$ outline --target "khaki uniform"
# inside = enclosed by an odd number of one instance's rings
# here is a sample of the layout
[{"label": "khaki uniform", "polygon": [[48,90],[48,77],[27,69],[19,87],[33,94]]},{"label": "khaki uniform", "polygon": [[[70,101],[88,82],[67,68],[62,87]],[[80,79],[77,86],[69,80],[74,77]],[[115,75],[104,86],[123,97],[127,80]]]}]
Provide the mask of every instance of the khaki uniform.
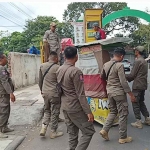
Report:
[{"label": "khaki uniform", "polygon": [[[114,64],[110,71],[107,82],[107,90],[109,101],[110,113],[103,128],[106,132],[108,132],[112,125],[118,113],[119,113],[119,124],[120,128],[119,129],[119,133],[120,139],[124,139],[127,138],[127,125],[128,107],[126,92],[127,93],[131,91],[129,86],[127,82],[125,77],[124,68],[122,63],[116,62],[118,63]],[[108,62],[104,64],[103,69],[101,75],[102,78],[105,79],[109,69],[113,63],[112,59],[111,61]]]},{"label": "khaki uniform", "polygon": [[9,77],[9,73],[7,71],[5,67],[0,65],[0,130],[4,127],[6,127],[8,123],[8,121],[10,114],[10,93],[13,93],[14,91],[14,89],[11,78]]},{"label": "khaki uniform", "polygon": [[136,119],[137,119],[141,120],[141,116],[140,112],[142,113],[144,117],[149,117],[149,113],[144,102],[145,89],[146,91],[147,89],[147,79],[148,69],[148,65],[147,63],[142,56],[136,59],[132,70],[130,74],[126,74],[126,79],[130,82],[134,80],[132,88],[132,91],[136,98],[136,102],[132,103],[133,107],[133,109]]},{"label": "khaki uniform", "polygon": [[[72,65],[73,64],[67,63],[65,61],[64,65],[61,66],[57,72],[57,78],[58,82],[59,82],[61,78],[64,71],[68,67],[69,67],[66,72],[65,71],[64,77],[62,80],[61,86],[63,91],[63,93],[61,97],[61,104],[63,111],[67,128],[69,135],[69,145],[70,149],[68,150],[86,150],[91,140],[93,135],[95,132],[95,130],[92,122],[88,122],[88,119],[87,114],[90,114],[91,112],[90,108],[87,101],[86,96],[85,98],[83,79],[83,73],[77,68]],[[78,144],[78,138],[79,128],[82,132],[82,136]]]},{"label": "khaki uniform", "polygon": [[[44,35],[43,40],[43,41],[47,41],[49,44],[50,51],[54,51],[57,52],[57,53],[59,57],[60,53],[61,45],[60,40],[57,33],[55,32],[50,31],[52,30],[47,30]],[[47,57],[49,57],[48,55]]]},{"label": "khaki uniform", "polygon": [[42,90],[43,99],[44,97],[44,102],[45,106],[44,107],[44,111],[43,124],[48,125],[49,125],[51,118],[51,129],[52,131],[56,131],[58,127],[58,122],[60,111],[60,99],[58,95],[58,93],[56,89],[57,80],[56,73],[57,69],[58,71],[59,65],[56,64],[51,67],[49,71],[46,75],[43,82],[43,87],[42,84],[42,77],[46,71],[53,63],[52,61],[48,61],[50,62],[43,63],[40,68],[39,75],[39,85],[41,92]]}]

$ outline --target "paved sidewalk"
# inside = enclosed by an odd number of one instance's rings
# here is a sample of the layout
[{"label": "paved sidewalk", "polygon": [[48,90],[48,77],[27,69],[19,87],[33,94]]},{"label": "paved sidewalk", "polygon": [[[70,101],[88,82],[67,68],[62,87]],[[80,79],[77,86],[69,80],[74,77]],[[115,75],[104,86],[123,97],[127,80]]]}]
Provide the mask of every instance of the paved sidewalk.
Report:
[{"label": "paved sidewalk", "polygon": [[15,91],[16,101],[15,103],[11,103],[11,112],[9,120],[10,127],[11,126],[15,128],[15,131],[11,133],[8,134],[9,138],[5,139],[0,139],[0,150],[12,150],[18,146],[24,139],[26,135],[26,130],[30,129],[36,125],[37,125],[39,121],[40,121],[43,114],[43,110],[44,102],[39,89],[38,85],[35,85]]},{"label": "paved sidewalk", "polygon": [[40,91],[38,85],[34,85],[23,89],[17,90],[15,93],[16,98],[16,102],[15,103],[11,103],[11,112],[10,119],[9,121],[10,125],[33,125],[38,123],[41,118],[43,109],[43,102],[44,102],[42,97],[40,93]]}]

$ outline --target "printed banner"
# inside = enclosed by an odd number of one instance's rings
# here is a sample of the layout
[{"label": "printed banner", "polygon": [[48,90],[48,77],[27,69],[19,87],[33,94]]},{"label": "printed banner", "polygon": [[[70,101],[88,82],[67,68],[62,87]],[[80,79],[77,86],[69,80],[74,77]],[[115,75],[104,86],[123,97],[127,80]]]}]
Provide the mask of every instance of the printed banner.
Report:
[{"label": "printed banner", "polygon": [[[109,106],[109,100],[106,98],[102,99],[96,98],[87,97],[87,100],[90,106],[92,112],[94,116],[94,120],[99,123],[103,125],[105,124],[107,118],[109,113],[110,113]],[[117,116],[114,122],[114,125],[117,125],[118,124],[119,116]]]},{"label": "printed banner", "polygon": [[82,22],[78,22],[74,23],[74,34],[75,40],[75,44],[78,44],[85,43],[84,32],[84,23]]}]

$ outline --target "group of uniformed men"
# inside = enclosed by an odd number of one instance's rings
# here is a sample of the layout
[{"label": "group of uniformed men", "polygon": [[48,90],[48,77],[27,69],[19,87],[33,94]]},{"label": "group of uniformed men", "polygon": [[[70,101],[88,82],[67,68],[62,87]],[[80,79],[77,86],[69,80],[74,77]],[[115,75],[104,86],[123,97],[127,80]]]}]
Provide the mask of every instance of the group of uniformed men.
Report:
[{"label": "group of uniformed men", "polygon": [[[58,125],[58,120],[61,106],[65,118],[65,122],[67,126],[67,130],[69,135],[69,144],[70,150],[85,150],[88,146],[93,135],[95,131],[93,124],[94,118],[91,111],[86,98],[84,91],[84,86],[83,73],[74,65],[78,59],[77,48],[73,47],[67,47],[64,51],[65,59],[65,63],[59,67],[58,62],[59,53],[54,49],[50,47],[50,54],[49,61],[41,65],[40,72],[39,84],[45,103],[45,110],[42,127],[40,135],[44,137],[51,118],[51,133],[49,137],[54,138],[64,135],[62,132],[57,131]],[[125,55],[125,50],[122,48],[115,48],[113,58],[108,62],[104,64],[103,69],[101,73],[101,78],[107,81],[107,90],[110,106],[110,113],[103,128],[100,133],[104,139],[109,140],[108,132],[113,124],[115,118],[119,113],[119,135],[120,133],[119,142],[120,144],[131,142],[133,137],[127,137],[127,121],[128,111],[127,92],[131,100],[136,119],[136,122],[131,124],[133,127],[142,128],[141,112],[145,118],[144,124],[150,125],[149,113],[144,102],[144,94],[147,87],[147,74],[148,70],[147,63],[142,56],[145,47],[139,46],[135,48],[135,53],[136,59],[133,68],[130,74],[125,74],[123,64],[121,63]],[[60,97],[56,87],[59,82],[62,89],[62,94]],[[133,84],[132,93],[127,81],[134,81]],[[80,140],[78,143],[78,138],[79,128],[83,132]],[[53,31],[46,31],[44,38],[50,36],[46,33],[50,33]],[[55,29],[57,25],[53,23],[54,27]],[[53,38],[53,42],[57,38]],[[48,72],[46,76],[44,73]]]},{"label": "group of uniformed men", "polygon": [[[57,33],[55,33],[56,25],[55,23],[50,24],[51,29],[45,33],[44,38],[44,42],[48,41],[50,47],[49,58],[48,62],[44,63],[40,66],[39,77],[39,85],[42,95],[44,99],[44,115],[42,123],[42,127],[40,132],[40,136],[45,136],[49,123],[51,127],[50,138],[54,139],[58,137],[63,136],[63,132],[57,131],[58,127],[59,117],[60,111],[60,107],[62,108],[69,137],[69,146],[70,150],[86,150],[90,142],[95,131],[93,124],[94,118],[87,101],[84,90],[84,85],[83,74],[79,68],[75,67],[76,60],[78,60],[77,49],[76,47],[70,46],[64,50],[65,60],[64,64],[61,66],[58,65],[60,48],[58,45],[59,43]],[[125,74],[123,65],[121,62],[125,55],[125,50],[122,48],[115,48],[113,58],[108,62],[104,64],[101,74],[101,78],[107,81],[107,90],[110,106],[110,113],[103,128],[100,132],[101,136],[106,140],[109,140],[108,132],[113,124],[115,118],[119,113],[119,143],[124,144],[132,141],[132,137],[127,137],[127,122],[128,110],[127,93],[132,101],[133,110],[135,114],[136,122],[131,124],[134,127],[138,128],[142,128],[143,124],[150,125],[149,113],[144,102],[144,95],[147,88],[147,81],[148,67],[147,63],[142,56],[144,50],[144,46],[138,46],[135,50],[135,54],[136,58],[134,63],[133,68],[130,74]],[[2,53],[0,53],[0,138],[8,137],[2,133],[14,131],[7,126],[10,110],[10,98],[13,103],[15,101],[15,97],[13,94],[13,88],[11,79],[9,78],[9,74],[4,67],[7,63],[6,56]],[[132,93],[127,81],[133,81]],[[82,132],[82,136],[78,142],[78,138],[79,130],[83,131]],[[145,117],[145,121],[142,124],[141,117],[141,113]],[[61,96],[58,89],[58,88],[57,88],[59,84],[61,91]]]}]

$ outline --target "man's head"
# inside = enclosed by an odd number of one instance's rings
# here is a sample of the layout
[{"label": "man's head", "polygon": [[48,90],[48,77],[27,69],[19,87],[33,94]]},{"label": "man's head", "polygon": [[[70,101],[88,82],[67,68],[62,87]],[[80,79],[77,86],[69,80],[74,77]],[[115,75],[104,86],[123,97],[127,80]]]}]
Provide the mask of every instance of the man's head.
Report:
[{"label": "man's head", "polygon": [[51,51],[53,52],[50,52],[49,61],[53,61],[54,63],[58,63],[58,56],[56,52],[55,51]]},{"label": "man's head", "polygon": [[137,46],[135,49],[135,56],[137,57],[144,54],[144,46]]},{"label": "man's head", "polygon": [[94,23],[93,25],[94,31],[98,31],[99,29],[99,24],[98,23]]},{"label": "man's head", "polygon": [[78,59],[77,50],[77,48],[73,46],[69,46],[65,48],[64,52],[66,60],[68,60],[75,64],[75,63]]},{"label": "man's head", "polygon": [[50,30],[53,32],[55,32],[57,24],[56,26],[56,23],[52,22],[50,25]]},{"label": "man's head", "polygon": [[116,48],[115,48],[114,52],[113,56],[114,54],[114,58],[112,58],[116,61],[121,62],[123,59],[126,53],[125,52],[124,48],[120,47]]},{"label": "man's head", "polygon": [[3,53],[4,52],[0,52],[0,65],[4,66],[8,63],[7,58]]}]

